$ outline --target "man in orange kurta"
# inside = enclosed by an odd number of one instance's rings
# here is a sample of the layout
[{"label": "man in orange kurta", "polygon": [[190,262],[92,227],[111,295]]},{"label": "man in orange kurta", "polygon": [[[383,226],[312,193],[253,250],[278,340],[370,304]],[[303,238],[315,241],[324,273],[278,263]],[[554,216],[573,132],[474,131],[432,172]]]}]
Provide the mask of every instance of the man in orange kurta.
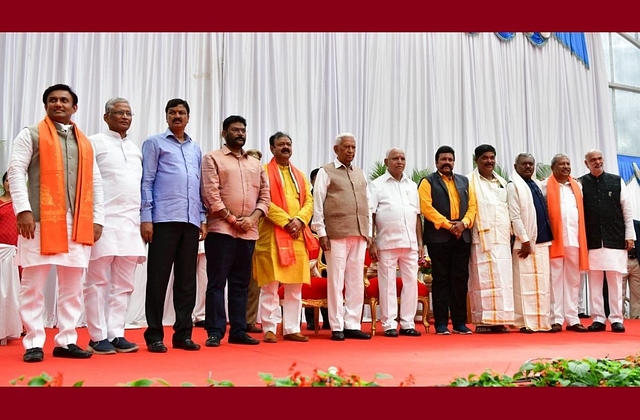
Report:
[{"label": "man in orange kurta", "polygon": [[278,289],[280,284],[284,285],[283,314],[283,339],[292,341],[305,342],[309,339],[300,333],[301,309],[301,289],[303,283],[310,284],[308,248],[319,247],[308,226],[313,212],[313,200],[310,186],[304,174],[290,163],[292,152],[292,142],[290,136],[278,131],[268,139],[273,157],[265,167],[269,182],[271,201],[267,216],[259,221],[259,236],[253,256],[253,275],[261,289],[260,302],[260,310],[265,343],[273,343],[277,341],[275,334],[279,312],[279,300]]}]

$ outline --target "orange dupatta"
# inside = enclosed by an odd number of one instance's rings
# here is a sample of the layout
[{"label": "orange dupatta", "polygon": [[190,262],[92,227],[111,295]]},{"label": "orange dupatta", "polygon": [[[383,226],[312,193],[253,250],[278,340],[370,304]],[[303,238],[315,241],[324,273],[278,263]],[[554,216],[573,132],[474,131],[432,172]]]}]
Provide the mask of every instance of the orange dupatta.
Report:
[{"label": "orange dupatta", "polygon": [[[560,185],[552,174],[547,181],[547,203],[551,228],[554,240],[552,242],[549,251],[550,258],[557,258],[564,257],[563,228],[561,211],[561,207]],[[588,255],[584,217],[584,209],[581,191],[576,181],[569,175],[569,180],[571,188],[575,197],[578,210],[578,231],[579,253],[579,270],[584,271],[589,270]]]},{"label": "orange dupatta", "polygon": [[[271,194],[271,199],[274,205],[279,207],[289,214],[286,201],[285,192],[278,165],[273,157],[267,165]],[[278,251],[279,262],[283,266],[289,266],[296,263],[295,253],[293,247],[293,240],[289,233],[283,228],[279,226],[275,226],[275,238]],[[300,207],[303,208],[306,195],[306,185],[303,174],[291,164],[289,166],[291,174],[294,178],[299,190],[299,197]],[[304,226],[302,232],[306,247],[309,253],[317,251],[319,247],[319,243],[312,233],[309,226],[303,222]]]},{"label": "orange dupatta", "polygon": [[[41,254],[46,255],[68,252],[68,242],[66,218],[66,210],[63,157],[56,127],[52,120],[48,116],[38,124],[40,156],[40,228]],[[84,134],[72,123],[78,147],[78,168],[74,215],[73,220],[72,241],[86,245],[93,245],[94,241],[93,226],[93,150],[90,142]]]}]

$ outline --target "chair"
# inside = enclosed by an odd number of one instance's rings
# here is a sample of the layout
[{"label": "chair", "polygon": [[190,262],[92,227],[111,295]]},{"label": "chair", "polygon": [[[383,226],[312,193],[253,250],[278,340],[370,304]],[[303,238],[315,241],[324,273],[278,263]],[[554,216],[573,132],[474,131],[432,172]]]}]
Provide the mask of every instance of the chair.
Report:
[{"label": "chair", "polygon": [[[317,255],[309,255],[310,261],[316,260],[315,264],[316,272],[319,276],[312,275],[310,279],[310,284],[303,284],[301,289],[302,299],[302,308],[313,308],[314,312],[315,330],[315,334],[319,334],[320,327],[319,324],[319,309],[328,307],[327,288],[327,278],[321,276],[321,273],[326,272],[326,265],[322,260],[323,251],[320,247]],[[277,291],[281,302],[284,297],[284,287],[281,285]]]},{"label": "chair", "polygon": [[[371,334],[375,337],[377,322],[377,308],[379,301],[378,277],[372,273],[367,275],[373,262],[367,253],[365,257],[364,277],[365,285],[365,291],[364,304],[369,305],[371,313]],[[429,305],[429,290],[425,284],[417,280],[418,286],[418,303],[422,305],[422,322],[427,334],[430,328],[428,321]],[[398,305],[400,304],[400,297],[402,289],[402,277],[396,277],[396,293]]]}]

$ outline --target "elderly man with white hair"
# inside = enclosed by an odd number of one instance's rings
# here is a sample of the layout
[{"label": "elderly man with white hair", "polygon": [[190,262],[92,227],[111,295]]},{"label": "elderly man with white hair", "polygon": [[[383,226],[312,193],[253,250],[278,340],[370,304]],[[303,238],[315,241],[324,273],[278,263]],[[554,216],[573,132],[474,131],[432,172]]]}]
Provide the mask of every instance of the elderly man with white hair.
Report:
[{"label": "elderly man with white hair", "polygon": [[362,169],[352,165],[356,148],[356,139],[352,133],[342,133],[337,136],[334,144],[335,160],[321,167],[317,174],[314,189],[314,210],[311,228],[317,233],[327,264],[327,283],[329,320],[332,331],[331,339],[335,341],[343,341],[347,338],[358,339],[370,339],[371,335],[363,333],[360,328],[364,296],[363,269],[366,249],[370,241],[371,225],[368,204],[367,180]]}]

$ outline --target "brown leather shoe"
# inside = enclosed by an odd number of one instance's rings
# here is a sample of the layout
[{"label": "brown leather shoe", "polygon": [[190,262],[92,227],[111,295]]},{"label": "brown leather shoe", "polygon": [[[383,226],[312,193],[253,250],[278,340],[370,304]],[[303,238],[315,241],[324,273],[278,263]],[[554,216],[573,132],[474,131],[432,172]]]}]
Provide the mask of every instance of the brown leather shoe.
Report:
[{"label": "brown leather shoe", "polygon": [[266,343],[275,343],[277,342],[277,338],[275,334],[273,332],[269,331],[268,330],[265,334],[263,341]]},{"label": "brown leather shoe", "polygon": [[309,337],[305,336],[300,333],[295,333],[291,334],[287,334],[283,336],[283,339],[286,340],[300,342],[309,342]]},{"label": "brown leather shoe", "polygon": [[588,332],[587,328],[581,324],[580,323],[569,326],[567,326],[566,329],[567,331],[582,332]]},{"label": "brown leather shoe", "polygon": [[553,333],[557,332],[561,332],[562,330],[562,324],[556,323],[555,323],[551,325],[551,330],[549,331]]},{"label": "brown leather shoe", "polygon": [[262,329],[254,324],[247,324],[246,327],[246,332],[251,333],[262,333],[263,331]]}]

